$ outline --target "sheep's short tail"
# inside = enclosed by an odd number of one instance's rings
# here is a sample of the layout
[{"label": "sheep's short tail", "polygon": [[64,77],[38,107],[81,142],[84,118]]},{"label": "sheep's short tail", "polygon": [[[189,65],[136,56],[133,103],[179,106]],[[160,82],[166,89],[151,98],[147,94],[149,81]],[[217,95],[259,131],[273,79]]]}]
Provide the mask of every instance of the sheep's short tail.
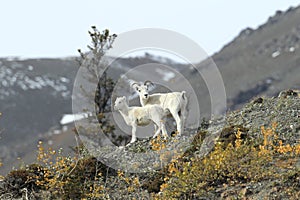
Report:
[{"label": "sheep's short tail", "polygon": [[187,100],[186,92],[184,91],[182,91],[181,95],[183,100]]},{"label": "sheep's short tail", "polygon": [[183,109],[184,110],[188,109],[187,108],[188,99],[186,93],[186,91],[182,91],[181,94],[182,101],[181,102],[181,111]]}]

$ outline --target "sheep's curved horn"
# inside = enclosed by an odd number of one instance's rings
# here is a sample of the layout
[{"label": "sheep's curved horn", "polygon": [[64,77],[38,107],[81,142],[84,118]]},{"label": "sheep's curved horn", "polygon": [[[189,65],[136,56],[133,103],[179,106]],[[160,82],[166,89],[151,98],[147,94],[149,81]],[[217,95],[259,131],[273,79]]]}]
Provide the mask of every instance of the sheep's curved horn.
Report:
[{"label": "sheep's curved horn", "polygon": [[131,84],[131,88],[132,88],[137,91],[138,91],[138,90],[140,86],[141,85],[135,82]]},{"label": "sheep's curved horn", "polygon": [[139,84],[135,82],[131,84],[131,87],[134,87],[135,85],[139,86]]},{"label": "sheep's curved horn", "polygon": [[144,85],[148,86],[149,85],[154,85],[151,81],[147,80],[144,82]]}]

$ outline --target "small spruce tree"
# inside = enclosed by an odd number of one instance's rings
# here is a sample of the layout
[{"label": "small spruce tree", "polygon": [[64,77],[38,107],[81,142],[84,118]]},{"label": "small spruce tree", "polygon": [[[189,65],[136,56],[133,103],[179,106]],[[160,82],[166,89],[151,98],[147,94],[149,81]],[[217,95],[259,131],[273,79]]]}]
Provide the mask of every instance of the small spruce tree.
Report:
[{"label": "small spruce tree", "polygon": [[103,64],[103,60],[104,56],[108,50],[112,48],[112,45],[117,35],[115,34],[110,35],[108,28],[101,32],[95,27],[97,26],[92,26],[92,31],[88,31],[91,38],[91,44],[87,46],[90,51],[84,54],[81,49],[77,49],[80,54],[80,58],[78,60],[79,64],[85,66],[93,77],[92,78],[97,80],[97,86],[94,97],[94,101],[96,105],[96,109],[97,115],[106,112],[110,110],[110,98],[113,91],[115,84],[112,78],[108,77],[107,73]]}]

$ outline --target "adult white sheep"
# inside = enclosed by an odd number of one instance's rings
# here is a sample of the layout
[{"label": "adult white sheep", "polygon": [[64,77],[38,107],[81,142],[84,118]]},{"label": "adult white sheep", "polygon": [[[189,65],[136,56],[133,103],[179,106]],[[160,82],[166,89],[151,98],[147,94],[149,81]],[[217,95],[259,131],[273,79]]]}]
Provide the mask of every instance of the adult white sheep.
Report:
[{"label": "adult white sheep", "polygon": [[162,130],[162,133],[165,138],[168,137],[163,120],[165,116],[164,111],[162,107],[158,105],[151,105],[143,107],[129,107],[125,96],[121,97],[118,97],[115,102],[114,109],[119,111],[126,123],[128,125],[132,127],[132,137],[130,143],[130,144],[135,142],[136,140],[136,132],[137,126],[145,126],[151,123],[152,122],[158,127],[153,137],[156,137]]},{"label": "adult white sheep", "polygon": [[165,114],[167,115],[171,114],[173,117],[175,119],[178,133],[178,135],[181,135],[184,130],[184,125],[186,117],[188,100],[185,91],[179,92],[161,93],[157,93],[150,95],[149,92],[149,86],[153,85],[154,84],[150,81],[145,81],[144,84],[133,83],[132,86],[138,93],[139,94],[140,102],[142,106],[151,105],[159,105],[165,110]]}]

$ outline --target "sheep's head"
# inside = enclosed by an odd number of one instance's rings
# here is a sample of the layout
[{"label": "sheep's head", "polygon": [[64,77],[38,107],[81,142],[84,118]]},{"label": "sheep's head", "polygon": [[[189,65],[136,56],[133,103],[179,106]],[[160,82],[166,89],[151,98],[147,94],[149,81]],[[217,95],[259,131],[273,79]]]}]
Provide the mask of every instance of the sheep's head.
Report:
[{"label": "sheep's head", "polygon": [[126,97],[124,96],[122,97],[117,97],[116,101],[115,99],[114,109],[116,110],[120,110],[126,103]]},{"label": "sheep's head", "polygon": [[144,84],[141,85],[137,83],[133,83],[132,86],[138,93],[141,98],[144,99],[148,99],[149,97],[149,87],[153,85],[154,84],[150,81],[145,81]]}]

